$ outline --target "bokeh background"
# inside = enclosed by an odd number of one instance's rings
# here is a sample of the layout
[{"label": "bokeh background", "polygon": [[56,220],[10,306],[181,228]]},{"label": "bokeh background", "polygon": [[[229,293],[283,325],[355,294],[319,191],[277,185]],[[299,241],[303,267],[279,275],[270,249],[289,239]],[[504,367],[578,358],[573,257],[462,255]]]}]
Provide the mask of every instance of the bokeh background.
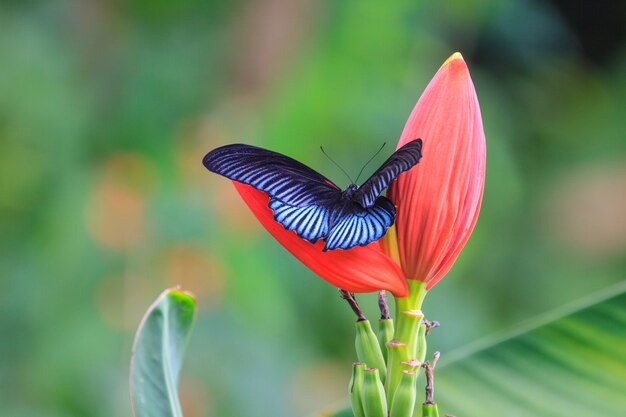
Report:
[{"label": "bokeh background", "polygon": [[[227,181],[205,171],[200,162],[206,151],[224,143],[245,142],[275,149],[311,165],[343,186],[348,180],[318,151],[321,144],[352,174],[385,141],[394,144],[410,111],[432,75],[452,52],[460,50],[469,64],[482,108],[488,148],[487,183],[482,211],[475,232],[453,270],[431,292],[425,304],[426,315],[441,322],[429,345],[446,353],[624,279],[626,240],[626,5],[621,1],[440,0],[436,1],[290,0],[135,0],[3,1],[0,9],[0,416],[130,416],[128,365],[133,334],[144,310],[164,288],[179,284],[196,294],[201,308],[180,381],[186,416],[296,417],[343,401],[353,354],[353,315],[334,290],[297,262],[256,223]],[[362,296],[361,300],[374,319],[374,297]]]}]

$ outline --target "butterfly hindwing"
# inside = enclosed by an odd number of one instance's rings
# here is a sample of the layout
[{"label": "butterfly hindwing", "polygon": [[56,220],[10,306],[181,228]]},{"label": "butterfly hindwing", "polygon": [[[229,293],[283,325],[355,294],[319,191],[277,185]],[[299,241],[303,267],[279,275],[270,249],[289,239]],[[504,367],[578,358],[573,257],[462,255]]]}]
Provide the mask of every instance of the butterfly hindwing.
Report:
[{"label": "butterfly hindwing", "polygon": [[270,198],[269,206],[273,211],[275,220],[289,230],[293,230],[301,237],[312,243],[314,243],[323,237],[327,236],[329,230],[330,210],[326,205],[319,205],[313,204],[306,206],[294,206],[286,203],[276,198]]},{"label": "butterfly hindwing", "polygon": [[418,163],[422,155],[422,139],[416,139],[406,144],[391,155],[370,178],[363,183],[355,192],[353,199],[364,207],[371,207],[376,202],[378,197],[381,193],[397,176],[411,168]]},{"label": "butterfly hindwing", "polygon": [[341,192],[338,187],[316,171],[297,161],[282,154],[255,146],[240,144],[232,144],[215,149],[207,154],[203,160],[204,166],[209,170],[233,180],[247,184],[276,198],[292,206],[302,207],[328,200],[329,196],[339,196]]},{"label": "butterfly hindwing", "polygon": [[371,207],[364,208],[359,206],[348,206],[344,208],[341,213],[333,223],[329,233],[325,240],[326,244],[323,250],[344,249],[348,249],[358,245],[363,246],[379,239],[384,235],[389,227],[394,223],[396,211],[392,202],[385,197],[378,197],[375,202]]}]

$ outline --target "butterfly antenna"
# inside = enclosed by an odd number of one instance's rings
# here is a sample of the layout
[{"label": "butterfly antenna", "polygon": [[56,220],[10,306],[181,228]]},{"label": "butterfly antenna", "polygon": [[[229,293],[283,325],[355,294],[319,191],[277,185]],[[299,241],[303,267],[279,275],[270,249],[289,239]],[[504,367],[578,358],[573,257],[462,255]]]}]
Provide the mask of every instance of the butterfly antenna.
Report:
[{"label": "butterfly antenna", "polygon": [[344,169],[327,154],[324,150],[322,146],[320,146],[320,148],[323,154],[336,166],[342,171],[351,182],[351,183],[355,183]]},{"label": "butterfly antenna", "polygon": [[359,173],[356,179],[357,182],[359,178],[366,166],[380,153],[385,146],[386,144],[386,142],[385,141],[382,145],[374,155],[364,164]]}]

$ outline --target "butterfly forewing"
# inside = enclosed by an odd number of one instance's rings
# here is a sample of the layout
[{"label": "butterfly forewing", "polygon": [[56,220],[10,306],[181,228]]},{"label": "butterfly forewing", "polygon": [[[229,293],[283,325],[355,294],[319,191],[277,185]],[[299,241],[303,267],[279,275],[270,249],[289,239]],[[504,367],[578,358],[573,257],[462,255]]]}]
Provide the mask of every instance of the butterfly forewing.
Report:
[{"label": "butterfly forewing", "polygon": [[421,139],[417,139],[406,144],[391,155],[371,177],[360,186],[353,196],[353,200],[359,203],[364,207],[371,207],[381,193],[397,176],[415,166],[421,158],[422,143]]},{"label": "butterfly forewing", "polygon": [[203,163],[208,170],[224,176],[230,179],[247,184],[293,206],[302,207],[328,199],[329,194],[340,195],[339,188],[316,171],[297,161],[282,154],[254,146],[241,144],[233,144],[218,148],[208,153],[203,159]]}]

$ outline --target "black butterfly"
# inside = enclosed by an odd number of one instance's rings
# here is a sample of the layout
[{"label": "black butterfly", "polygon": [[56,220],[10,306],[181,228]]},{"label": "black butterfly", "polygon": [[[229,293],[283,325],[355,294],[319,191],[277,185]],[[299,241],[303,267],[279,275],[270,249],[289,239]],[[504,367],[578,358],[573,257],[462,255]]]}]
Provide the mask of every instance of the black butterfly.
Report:
[{"label": "black butterfly", "polygon": [[416,165],[421,157],[422,140],[418,139],[406,144],[391,155],[372,176],[361,185],[351,184],[344,191],[316,171],[297,161],[282,154],[251,145],[239,144],[228,145],[212,150],[203,159],[204,166],[210,171],[251,186],[270,195],[269,206],[273,211],[275,220],[289,230],[293,230],[301,237],[313,243],[322,238],[325,242],[324,251],[335,249],[348,249],[358,245],[363,246],[380,239],[394,222],[396,211],[392,202],[379,194],[399,175]]}]

